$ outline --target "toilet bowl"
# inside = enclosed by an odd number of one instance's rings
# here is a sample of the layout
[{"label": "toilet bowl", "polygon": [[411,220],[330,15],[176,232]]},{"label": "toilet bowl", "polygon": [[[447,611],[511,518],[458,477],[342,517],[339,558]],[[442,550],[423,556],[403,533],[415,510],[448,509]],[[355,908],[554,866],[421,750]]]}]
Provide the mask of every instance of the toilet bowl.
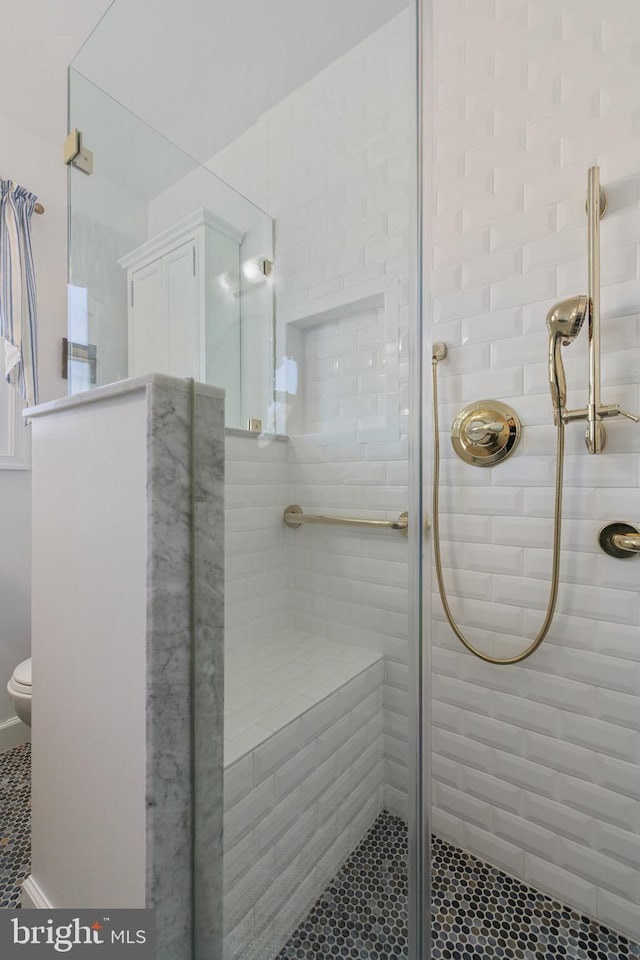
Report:
[{"label": "toilet bowl", "polygon": [[32,679],[32,659],[28,658],[20,663],[15,669],[7,685],[7,690],[16,714],[20,720],[30,727],[31,723]]}]

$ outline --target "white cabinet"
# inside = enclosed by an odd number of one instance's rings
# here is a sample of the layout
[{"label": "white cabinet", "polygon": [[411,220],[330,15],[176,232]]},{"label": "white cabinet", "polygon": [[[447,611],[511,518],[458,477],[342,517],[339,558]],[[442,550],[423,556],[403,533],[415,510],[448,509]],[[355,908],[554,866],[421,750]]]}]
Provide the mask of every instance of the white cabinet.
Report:
[{"label": "white cabinet", "polygon": [[157,372],[193,379],[226,389],[227,425],[241,426],[240,393],[241,386],[240,285],[240,250],[243,234],[208,211],[202,209],[149,241],[120,260],[120,266],[127,271],[128,291],[128,340],[129,354],[128,375],[132,377]]},{"label": "white cabinet", "polygon": [[[196,376],[204,382],[206,375],[206,367],[203,363],[206,351],[206,312],[200,311],[198,300],[197,249],[198,239],[182,244],[162,258],[163,300],[167,310],[168,334],[169,372],[180,377]],[[204,330],[201,332],[200,325],[204,315]]]},{"label": "white cabinet", "polygon": [[204,354],[205,332],[202,328],[205,313],[199,309],[198,296],[197,257],[198,238],[190,240],[144,266],[129,270],[129,375],[133,376],[158,371],[181,377],[193,377],[204,381],[205,371]]},{"label": "white cabinet", "polygon": [[168,320],[163,308],[162,277],[162,259],[160,258],[145,266],[130,272],[129,281],[130,300],[128,329],[129,333],[129,360],[128,371],[130,376],[136,376],[144,370],[151,372],[157,370],[168,372]]}]

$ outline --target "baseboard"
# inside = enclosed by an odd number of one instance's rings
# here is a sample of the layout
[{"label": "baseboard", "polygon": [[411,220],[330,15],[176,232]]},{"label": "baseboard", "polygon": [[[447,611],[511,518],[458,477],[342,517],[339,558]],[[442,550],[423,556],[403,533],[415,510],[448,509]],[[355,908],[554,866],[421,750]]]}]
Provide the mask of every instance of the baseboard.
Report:
[{"label": "baseboard", "polygon": [[30,739],[30,728],[21,721],[16,716],[7,720],[0,721],[0,753],[26,742]]},{"label": "baseboard", "polygon": [[33,877],[33,875],[29,875],[22,885],[20,901],[22,909],[53,909],[52,905],[47,898]]}]

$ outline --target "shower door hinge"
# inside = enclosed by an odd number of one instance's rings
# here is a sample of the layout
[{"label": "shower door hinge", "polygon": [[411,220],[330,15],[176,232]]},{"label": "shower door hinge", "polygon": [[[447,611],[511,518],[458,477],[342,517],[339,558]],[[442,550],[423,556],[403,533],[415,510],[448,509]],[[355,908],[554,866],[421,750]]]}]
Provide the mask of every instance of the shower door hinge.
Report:
[{"label": "shower door hinge", "polygon": [[82,145],[82,132],[74,128],[65,139],[63,151],[65,164],[70,165],[79,170],[87,175],[91,175],[93,171],[93,153]]}]

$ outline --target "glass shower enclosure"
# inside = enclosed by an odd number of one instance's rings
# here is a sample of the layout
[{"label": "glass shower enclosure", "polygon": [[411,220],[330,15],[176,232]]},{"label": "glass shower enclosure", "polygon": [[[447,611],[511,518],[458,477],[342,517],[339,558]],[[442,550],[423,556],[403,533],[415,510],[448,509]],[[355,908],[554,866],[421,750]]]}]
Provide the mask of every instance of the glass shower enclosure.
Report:
[{"label": "glass shower enclosure", "polygon": [[[640,957],[639,592],[633,549],[638,513],[638,429],[621,411],[640,415],[637,66],[640,13],[630,0],[424,0],[327,0],[323,3],[115,0],[70,68],[70,125],[93,156],[93,173],[70,166],[69,384],[71,392],[154,371],[207,383],[226,390],[224,568],[208,578],[224,598],[224,684],[219,674],[223,795],[220,872],[205,837],[213,807],[211,716],[197,709],[194,717],[193,958],[264,960],[340,955],[360,960],[492,957],[514,960]],[[614,522],[633,534],[617,555],[601,551],[599,531]],[[606,421],[607,445],[593,456],[584,445],[584,427]],[[194,609],[194,648],[207,643],[207,625]],[[433,430],[432,360],[436,363],[439,409]],[[596,218],[595,171],[608,200]],[[436,463],[440,469],[437,511],[431,498]],[[542,644],[521,659],[544,622]]]},{"label": "glass shower enclosure", "polygon": [[[427,749],[422,724],[420,433],[417,160],[417,8],[401,0],[289,5],[116,0],[72,63],[69,75],[69,131],[78,130],[80,150],[91,153],[89,174],[82,156],[70,164],[68,380],[70,393],[153,372],[202,382],[225,390],[224,569],[206,573],[224,603],[224,676],[209,677],[224,725],[205,694],[193,717],[192,956],[197,960],[274,960],[307,948],[317,955],[424,957],[429,955],[422,753]],[[196,605],[192,626],[198,692],[198,653],[212,638]],[[198,538],[203,535],[197,499],[192,519],[196,577],[200,576]],[[215,831],[220,770],[224,770],[222,836]],[[205,429],[194,392],[192,430]]]}]

